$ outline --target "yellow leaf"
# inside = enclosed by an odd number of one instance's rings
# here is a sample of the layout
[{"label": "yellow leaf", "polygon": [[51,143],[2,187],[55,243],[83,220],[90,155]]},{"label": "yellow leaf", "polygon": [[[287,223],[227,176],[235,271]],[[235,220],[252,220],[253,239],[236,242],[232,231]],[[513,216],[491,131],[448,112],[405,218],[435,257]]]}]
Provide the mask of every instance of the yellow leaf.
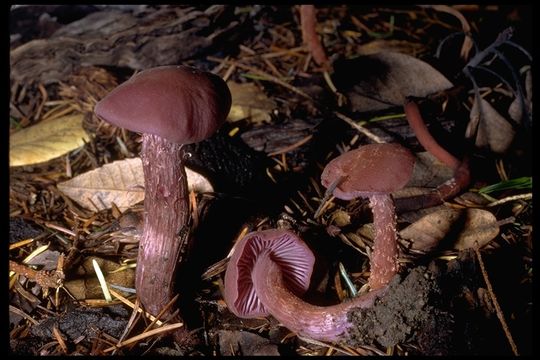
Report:
[{"label": "yellow leaf", "polygon": [[82,127],[83,119],[83,114],[76,114],[43,121],[33,126],[24,129],[15,133],[10,136],[10,166],[18,166],[29,165],[44,162],[63,155],[84,145],[85,141],[89,141],[89,136]]},{"label": "yellow leaf", "polygon": [[243,83],[241,84],[230,81],[227,84],[231,92],[232,98],[232,104],[227,120],[233,122],[248,118],[253,122],[260,122],[270,120],[270,113],[276,106],[275,102],[267,97],[262,90],[253,83]]},{"label": "yellow leaf", "polygon": [[[132,158],[114,162],[82,174],[70,180],[57,184],[58,189],[82,206],[93,211],[98,211],[111,208],[113,203],[123,212],[133,205],[144,200],[144,176],[141,158]],[[213,192],[213,188],[206,178],[199,174],[186,168],[186,171],[189,189],[198,192]]]}]

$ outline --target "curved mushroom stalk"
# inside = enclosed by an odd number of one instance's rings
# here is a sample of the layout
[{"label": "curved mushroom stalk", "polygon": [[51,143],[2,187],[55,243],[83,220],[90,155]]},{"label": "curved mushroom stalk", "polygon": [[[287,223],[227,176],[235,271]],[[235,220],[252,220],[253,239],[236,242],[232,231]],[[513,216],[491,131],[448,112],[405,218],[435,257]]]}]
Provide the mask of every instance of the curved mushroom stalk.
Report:
[{"label": "curved mushroom stalk", "polygon": [[460,193],[470,183],[470,172],[468,159],[459,160],[440,145],[433,137],[429,131],[422,117],[419,109],[416,103],[410,99],[407,99],[404,105],[404,110],[409,124],[413,130],[420,144],[429,152],[440,161],[454,170],[454,174],[452,178],[440,185],[435,189],[427,194],[420,195],[404,198],[396,199],[396,208],[398,212],[412,211],[441,204],[445,201],[454,197]]},{"label": "curved mushroom stalk", "polygon": [[395,200],[396,212],[401,213],[408,211],[412,211],[439,205],[448,200],[458,195],[470,183],[470,175],[469,162],[467,158],[465,158],[454,171],[454,176],[428,193],[409,197],[399,198]]},{"label": "curved mushroom stalk", "polygon": [[348,311],[354,307],[366,308],[372,306],[376,298],[384,292],[384,288],[357,297],[347,302],[332,306],[321,307],[307,303],[299,297],[307,290],[314,265],[314,255],[305,243],[292,232],[285,230],[266,230],[247,234],[237,244],[226,270],[224,298],[231,312],[242,318],[249,318],[272,315],[286,327],[300,335],[324,341],[339,341],[351,325],[347,317]]},{"label": "curved mushroom stalk", "polygon": [[303,40],[308,46],[314,61],[320,66],[327,68],[330,68],[330,62],[322,45],[316,30],[317,21],[316,16],[316,10],[314,5],[300,5],[300,18]]},{"label": "curved mushroom stalk", "polygon": [[352,324],[347,318],[347,312],[353,308],[367,308],[373,306],[375,300],[384,290],[373,291],[337,305],[323,307],[310,304],[304,301],[290,290],[284,280],[282,268],[273,260],[270,251],[259,256],[254,266],[252,277],[254,288],[261,302],[270,314],[291,331],[303,336],[318,340],[338,342],[343,339],[343,335]]},{"label": "curved mushroom stalk", "polygon": [[460,161],[445,149],[441,147],[439,143],[433,138],[421,116],[420,112],[417,105],[414,101],[407,99],[404,105],[405,114],[409,124],[421,145],[429,152],[440,161],[455,170],[460,165]]}]

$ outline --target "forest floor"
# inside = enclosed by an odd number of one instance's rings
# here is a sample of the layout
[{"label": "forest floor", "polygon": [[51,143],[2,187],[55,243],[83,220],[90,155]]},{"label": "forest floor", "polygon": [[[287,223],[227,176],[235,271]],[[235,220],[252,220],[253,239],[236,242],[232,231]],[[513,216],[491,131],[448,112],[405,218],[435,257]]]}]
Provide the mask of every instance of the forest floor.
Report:
[{"label": "forest floor", "polygon": [[[471,354],[475,355],[532,354],[533,343],[532,64],[532,6],[491,5],[433,6],[316,6],[316,31],[329,61],[318,65],[302,38],[299,6],[242,5],[184,6],[13,6],[10,12],[11,48],[9,228],[9,350],[17,355],[358,355]],[[353,327],[339,342],[329,343],[296,335],[272,317],[241,319],[230,312],[223,298],[223,280],[229,254],[236,241],[249,232],[273,228],[288,228],[301,236],[315,254],[317,268],[305,299],[317,304],[336,304],[367,290],[374,233],[371,212],[367,199],[343,200],[326,196],[320,181],[325,164],[342,153],[374,142],[398,143],[412,151],[424,165],[414,186],[396,193],[400,273],[391,281],[386,294],[371,309],[350,311]],[[143,314],[136,299],[134,282],[139,238],[144,224],[144,182],[139,155],[141,148],[140,134],[114,127],[93,115],[94,104],[139,70],[178,63],[213,72],[226,80],[232,95],[232,108],[226,123],[213,138],[187,146],[190,190],[192,246],[177,275],[178,306],[183,322],[172,324]],[[424,150],[406,120],[403,105],[407,96],[415,100],[431,133],[456,159],[467,159],[471,178],[458,195],[432,207],[399,205],[401,200],[428,193],[454,175],[452,170]],[[189,346],[176,344],[170,334],[180,326],[189,330],[194,340]],[[102,270],[106,285],[100,285],[96,271]]]}]

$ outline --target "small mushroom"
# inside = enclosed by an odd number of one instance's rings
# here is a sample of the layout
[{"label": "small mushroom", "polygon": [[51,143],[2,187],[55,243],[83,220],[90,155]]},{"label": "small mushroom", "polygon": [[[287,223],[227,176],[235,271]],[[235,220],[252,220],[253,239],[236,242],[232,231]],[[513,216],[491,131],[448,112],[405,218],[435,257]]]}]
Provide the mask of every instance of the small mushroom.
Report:
[{"label": "small mushroom", "polygon": [[145,208],[144,227],[139,247],[136,275],[136,286],[137,294],[144,308],[153,315],[157,315],[173,297],[177,265],[181,263],[189,246],[189,206],[186,175],[184,167],[185,155],[183,145],[203,140],[215,133],[225,120],[231,106],[231,96],[226,84],[219,76],[187,66],[162,66],[140,72],[116,88],[96,105],[95,112],[98,117],[114,125],[142,133],[142,146],[141,155],[145,180]]},{"label": "small mushroom", "polygon": [[248,233],[237,243],[226,270],[224,288],[224,298],[231,312],[242,318],[251,318],[272,315],[286,327],[300,335],[323,341],[338,341],[351,324],[347,318],[348,311],[355,307],[366,308],[372,306],[376,298],[384,292],[384,288],[361,295],[341,304],[329,306],[316,306],[303,301],[300,297],[308,288],[315,260],[313,254],[306,244],[293,232],[281,228]]},{"label": "small mushroom", "polygon": [[411,178],[415,162],[415,158],[409,150],[397,144],[384,144],[370,144],[343,154],[334,159],[326,165],[321,176],[321,184],[327,188],[334,187],[333,195],[339,199],[348,200],[360,197],[368,197],[372,209],[375,232],[374,246],[370,261],[371,273],[368,281],[371,289],[378,289],[387,284],[398,271],[398,264],[397,260],[398,252],[396,234],[396,219],[394,202],[391,193],[401,189],[408,183]]}]

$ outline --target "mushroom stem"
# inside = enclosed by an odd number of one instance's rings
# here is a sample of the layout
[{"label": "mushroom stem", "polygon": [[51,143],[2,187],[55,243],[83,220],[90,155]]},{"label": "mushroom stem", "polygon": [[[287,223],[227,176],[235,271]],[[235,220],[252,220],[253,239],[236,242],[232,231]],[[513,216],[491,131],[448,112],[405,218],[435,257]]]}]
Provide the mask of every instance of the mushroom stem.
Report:
[{"label": "mushroom stem", "polygon": [[[187,179],[184,167],[184,151],[181,144],[173,143],[157,135],[143,134],[141,155],[145,180],[145,197],[144,204],[145,212],[143,233],[140,241],[136,273],[136,287],[138,296],[145,310],[156,316],[173,297],[177,265],[183,261],[182,257],[187,250],[189,243],[189,205],[187,187]],[[172,308],[165,317],[170,314],[176,309]]]},{"label": "mushroom stem", "polygon": [[455,170],[453,177],[428,193],[404,198],[399,198],[395,200],[396,208],[396,212],[401,213],[439,205],[457,195],[470,183],[470,175],[469,162],[466,157]]},{"label": "mushroom stem", "polygon": [[307,44],[314,60],[318,65],[326,68],[330,67],[330,63],[316,31],[316,26],[317,22],[316,15],[316,11],[314,5],[300,5],[300,17],[303,41]]},{"label": "mushroom stem", "polygon": [[411,100],[406,100],[404,107],[406,117],[418,140],[423,147],[440,161],[455,170],[462,163],[455,157],[438,144],[429,131],[421,115],[417,104]]},{"label": "mushroom stem", "polygon": [[427,128],[417,105],[414,101],[407,99],[404,105],[406,117],[418,140],[424,148],[439,160],[454,170],[454,174],[452,178],[440,185],[430,193],[411,197],[396,199],[396,208],[398,212],[412,211],[441,204],[446,200],[458,195],[470,182],[470,177],[469,162],[467,158],[461,161],[441,147],[432,136]]},{"label": "mushroom stem", "polygon": [[339,341],[345,332],[352,324],[347,318],[348,311],[354,307],[367,308],[373,306],[375,299],[383,293],[386,288],[364,294],[342,303],[326,307],[318,306],[307,303],[294,294],[285,283],[281,268],[272,258],[271,254],[267,251],[259,256],[255,262],[252,274],[252,280],[254,288],[261,302],[269,312],[284,326],[302,336],[306,336],[313,339],[325,341]]},{"label": "mushroom stem", "polygon": [[370,195],[369,199],[373,214],[373,222],[375,230],[374,244],[370,262],[371,273],[369,279],[369,284],[372,289],[378,289],[389,283],[392,278],[398,271],[398,252],[396,234],[396,218],[393,199],[391,194],[382,194]]}]

